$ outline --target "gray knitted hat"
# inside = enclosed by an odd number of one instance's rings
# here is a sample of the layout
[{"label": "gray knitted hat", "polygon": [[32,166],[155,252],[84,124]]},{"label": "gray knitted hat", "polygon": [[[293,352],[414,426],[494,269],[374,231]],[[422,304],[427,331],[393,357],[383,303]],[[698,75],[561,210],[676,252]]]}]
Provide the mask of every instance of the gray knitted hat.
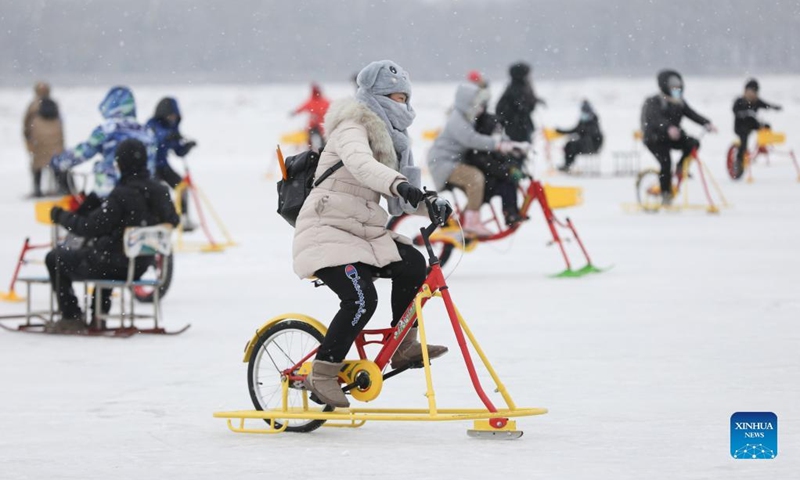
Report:
[{"label": "gray knitted hat", "polygon": [[410,99],[411,95],[411,83],[408,73],[397,64],[390,60],[382,60],[370,63],[360,71],[356,79],[357,85],[372,94],[384,96],[394,93],[405,93]]}]

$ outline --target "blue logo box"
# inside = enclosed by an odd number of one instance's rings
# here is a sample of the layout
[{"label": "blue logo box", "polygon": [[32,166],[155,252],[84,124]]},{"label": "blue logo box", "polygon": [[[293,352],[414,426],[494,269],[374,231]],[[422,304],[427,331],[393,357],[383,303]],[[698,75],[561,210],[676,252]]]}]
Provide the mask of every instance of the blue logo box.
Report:
[{"label": "blue logo box", "polygon": [[730,423],[731,430],[730,435],[730,448],[731,456],[735,459],[774,459],[778,453],[778,423],[777,416],[771,412],[736,412],[731,416]]}]

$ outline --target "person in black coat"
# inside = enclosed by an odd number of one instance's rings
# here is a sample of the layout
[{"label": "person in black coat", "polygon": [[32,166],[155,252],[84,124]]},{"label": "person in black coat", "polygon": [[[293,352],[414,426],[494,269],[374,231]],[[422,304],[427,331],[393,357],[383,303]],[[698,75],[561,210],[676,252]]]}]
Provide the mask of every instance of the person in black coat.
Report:
[{"label": "person in black coat", "polygon": [[711,121],[694,111],[684,99],[684,85],[681,75],[673,70],[664,70],[659,73],[657,79],[660,93],[647,99],[643,105],[641,117],[641,125],[644,143],[661,165],[660,182],[663,205],[670,205],[673,197],[672,188],[672,167],[670,154],[671,150],[681,150],[682,157],[677,167],[678,175],[682,175],[682,168],[685,160],[700,144],[698,140],[689,136],[681,129],[680,124],[684,116],[697,123],[704,126],[708,131],[717,131]]},{"label": "person in black coat", "polygon": [[[128,261],[123,248],[123,235],[126,227],[146,226],[167,223],[177,227],[180,219],[171,200],[168,188],[158,181],[151,179],[147,167],[147,151],[145,145],[136,139],[126,139],[117,146],[115,158],[121,174],[120,181],[100,206],[85,214],[77,214],[55,207],[51,210],[50,215],[53,222],[64,227],[70,233],[85,239],[84,247],[58,246],[48,253],[45,260],[62,317],[53,329],[57,332],[80,331],[86,328],[80,306],[72,288],[72,281],[92,278],[122,280],[127,278]],[[137,258],[134,270],[137,279],[147,270],[149,263],[147,258]],[[105,289],[102,293],[102,306],[104,313],[110,309],[110,290]]]},{"label": "person in black coat", "polygon": [[760,99],[758,94],[759,90],[759,85],[756,79],[749,79],[745,86],[744,95],[736,99],[733,106],[734,119],[734,132],[739,137],[740,143],[740,147],[737,153],[737,168],[742,169],[744,156],[747,149],[748,139],[751,132],[763,128],[769,128],[768,124],[762,123],[758,120],[757,115],[759,109],[773,109],[777,111],[783,110],[780,105],[768,103]]},{"label": "person in black coat", "polygon": [[[517,194],[518,182],[524,178],[523,166],[526,154],[518,150],[513,150],[508,153],[502,153],[498,151],[469,150],[465,155],[464,160],[465,164],[479,168],[485,176],[484,201],[488,202],[495,196],[500,196],[502,203],[502,207],[506,225],[512,226],[524,220],[519,211]],[[477,117],[475,124],[475,131],[483,135],[494,135],[503,132],[498,116],[485,112]]]},{"label": "person in black coat", "polygon": [[575,159],[578,154],[590,154],[597,153],[601,148],[603,141],[603,135],[600,128],[598,118],[590,103],[585,99],[581,106],[581,113],[579,122],[573,129],[555,129],[558,133],[572,136],[564,147],[565,164],[559,170],[566,172],[570,169]]},{"label": "person in black coat", "polygon": [[499,118],[510,140],[521,142],[531,142],[534,127],[532,115],[537,104],[546,104],[543,100],[536,96],[530,78],[531,69],[528,64],[520,62],[511,66],[509,70],[511,81],[496,105],[496,114]]}]

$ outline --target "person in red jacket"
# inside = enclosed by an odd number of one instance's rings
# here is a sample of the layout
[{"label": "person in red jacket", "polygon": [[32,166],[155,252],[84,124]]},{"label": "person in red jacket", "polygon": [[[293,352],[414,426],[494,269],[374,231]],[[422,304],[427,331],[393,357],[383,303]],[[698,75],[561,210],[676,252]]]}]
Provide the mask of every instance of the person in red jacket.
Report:
[{"label": "person in red jacket", "polygon": [[321,151],[324,147],[324,137],[323,122],[330,103],[328,99],[323,96],[321,88],[316,83],[312,83],[311,88],[312,91],[311,96],[307,101],[292,112],[292,116],[305,112],[309,114],[309,119],[307,128],[310,148],[315,151]]}]

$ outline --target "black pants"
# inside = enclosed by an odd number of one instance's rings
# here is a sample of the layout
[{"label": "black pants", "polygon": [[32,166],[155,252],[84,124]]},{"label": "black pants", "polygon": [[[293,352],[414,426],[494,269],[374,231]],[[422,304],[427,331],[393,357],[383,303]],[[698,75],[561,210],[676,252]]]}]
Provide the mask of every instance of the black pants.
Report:
[{"label": "black pants", "polygon": [[416,295],[426,277],[426,261],[422,254],[414,247],[396,243],[402,259],[381,268],[359,263],[324,268],[316,272],[316,276],[326,284],[340,298],[340,309],[331,322],[327,333],[317,353],[316,359],[331,362],[340,362],[344,360],[357,336],[366,325],[376,310],[378,302],[377,294],[372,277],[391,278],[392,282],[391,304],[392,308],[392,326],[396,325],[399,320]]},{"label": "black pants", "polygon": [[42,177],[42,169],[35,169],[32,171],[33,179],[33,195],[36,197],[41,197],[42,195],[41,183]]},{"label": "black pants", "polygon": [[518,215],[519,209],[517,199],[517,183],[510,179],[500,179],[486,176],[485,186],[485,194],[484,192],[485,201],[488,202],[495,196],[499,196],[501,199],[503,212],[507,219],[511,216]]},{"label": "black pants", "polygon": [[[72,282],[76,280],[95,279],[114,279],[125,280],[128,271],[123,267],[116,267],[106,264],[98,264],[89,260],[89,249],[70,249],[60,246],[49,252],[46,256],[45,260],[53,290],[56,294],[59,309],[62,314],[62,318],[79,318],[82,314],[78,300],[72,287]],[[111,306],[111,289],[101,289],[101,307],[103,313],[107,313]],[[94,310],[95,300],[93,295],[92,304]]]},{"label": "black pants", "polygon": [[759,129],[757,128],[750,128],[746,129],[740,129],[735,132],[739,138],[740,144],[737,154],[737,165],[741,167],[743,164],[744,157],[747,150],[748,144],[748,140],[750,133]]},{"label": "black pants", "polygon": [[[183,179],[178,173],[174,171],[169,164],[157,167],[155,176],[167,184],[174,190],[183,180]],[[184,189],[181,196],[181,214],[186,214],[188,211],[188,190]]]},{"label": "black pants", "polygon": [[682,134],[681,138],[675,141],[670,140],[663,142],[654,142],[646,143],[647,147],[655,157],[661,166],[659,175],[661,192],[672,192],[672,162],[670,154],[671,150],[681,150],[682,156],[677,166],[677,171],[681,173],[686,158],[691,154],[692,150],[699,147],[699,141],[692,137]]},{"label": "black pants", "polygon": [[568,168],[573,164],[577,155],[582,154],[589,154],[596,153],[599,149],[590,138],[577,138],[567,142],[564,147],[565,164],[564,166]]}]

